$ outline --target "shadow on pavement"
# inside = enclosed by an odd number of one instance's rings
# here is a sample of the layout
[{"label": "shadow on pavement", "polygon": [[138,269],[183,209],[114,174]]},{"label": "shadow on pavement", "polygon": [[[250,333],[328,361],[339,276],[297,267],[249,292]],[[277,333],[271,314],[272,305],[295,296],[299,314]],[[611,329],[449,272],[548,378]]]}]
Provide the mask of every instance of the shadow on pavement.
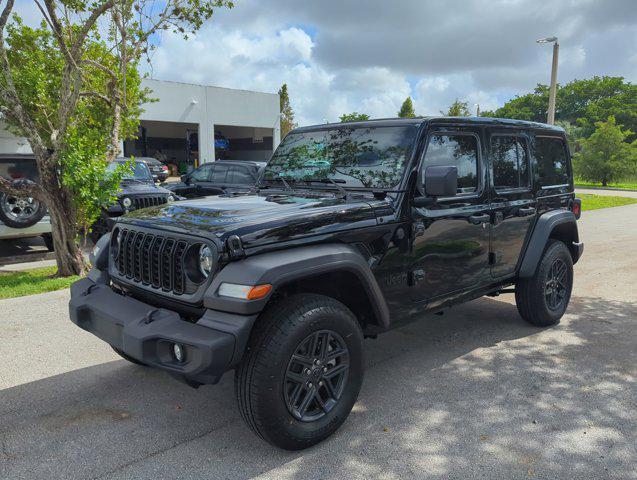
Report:
[{"label": "shadow on pavement", "polygon": [[0,391],[0,478],[246,478],[261,475],[279,478],[470,477],[479,476],[571,478],[630,477],[637,460],[635,433],[637,429],[636,334],[637,303],[575,298],[561,326],[542,330],[524,324],[511,303],[484,298],[458,307],[441,317],[433,316],[365,343],[368,367],[363,389],[351,417],[333,438],[307,451],[289,453],[272,448],[252,434],[242,423],[235,404],[231,373],[218,385],[193,390],[162,373],[120,361],[98,365]]}]

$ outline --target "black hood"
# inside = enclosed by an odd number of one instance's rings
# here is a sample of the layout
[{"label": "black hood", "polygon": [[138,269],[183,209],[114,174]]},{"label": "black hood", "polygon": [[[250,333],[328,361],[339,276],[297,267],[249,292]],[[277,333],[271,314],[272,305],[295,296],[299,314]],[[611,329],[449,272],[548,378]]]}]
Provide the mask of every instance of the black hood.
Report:
[{"label": "black hood", "polygon": [[230,235],[239,235],[245,247],[276,242],[281,242],[304,236],[327,235],[353,228],[376,225],[374,210],[365,198],[357,197],[345,200],[329,194],[322,196],[305,196],[301,194],[262,194],[213,196],[200,199],[183,201],[132,212],[122,219],[123,222],[205,236],[214,235],[223,240]]},{"label": "black hood", "polygon": [[121,190],[118,194],[118,198],[119,197],[134,195],[167,195],[171,193],[170,191],[153,183],[149,182],[142,183],[134,182],[124,181],[120,184]]}]

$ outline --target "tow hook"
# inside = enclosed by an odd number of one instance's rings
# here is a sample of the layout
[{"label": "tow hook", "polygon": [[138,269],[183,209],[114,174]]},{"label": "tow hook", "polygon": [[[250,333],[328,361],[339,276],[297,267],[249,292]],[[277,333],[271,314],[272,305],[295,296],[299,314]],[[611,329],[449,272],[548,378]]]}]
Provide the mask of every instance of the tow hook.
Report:
[{"label": "tow hook", "polygon": [[155,314],[159,312],[159,310],[157,309],[152,309],[154,310],[150,310],[145,316],[143,320],[144,325],[145,324],[149,324],[151,323],[155,320],[153,317]]}]

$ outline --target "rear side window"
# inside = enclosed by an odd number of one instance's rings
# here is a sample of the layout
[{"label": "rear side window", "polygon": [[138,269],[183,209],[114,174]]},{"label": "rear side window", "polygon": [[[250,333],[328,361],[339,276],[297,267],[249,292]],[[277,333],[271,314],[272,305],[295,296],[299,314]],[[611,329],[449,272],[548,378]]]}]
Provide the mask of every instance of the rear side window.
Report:
[{"label": "rear side window", "polygon": [[477,155],[478,147],[477,138],[472,135],[434,134],[429,138],[424,160],[423,165],[425,169],[430,166],[456,166],[458,170],[458,194],[476,192],[478,188],[477,161]]},{"label": "rear side window", "polygon": [[537,160],[538,168],[538,178],[540,186],[562,185],[568,183],[568,166],[566,154],[566,149],[563,140],[557,137],[547,137],[537,136],[535,142],[535,156]]},{"label": "rear side window", "polygon": [[491,138],[491,155],[493,170],[493,182],[496,189],[500,190],[529,187],[529,175],[528,158],[525,138],[511,135],[493,135]]},{"label": "rear side window", "polygon": [[235,184],[251,184],[255,182],[255,180],[246,167],[240,166],[234,166],[229,169],[228,175],[228,183]]}]

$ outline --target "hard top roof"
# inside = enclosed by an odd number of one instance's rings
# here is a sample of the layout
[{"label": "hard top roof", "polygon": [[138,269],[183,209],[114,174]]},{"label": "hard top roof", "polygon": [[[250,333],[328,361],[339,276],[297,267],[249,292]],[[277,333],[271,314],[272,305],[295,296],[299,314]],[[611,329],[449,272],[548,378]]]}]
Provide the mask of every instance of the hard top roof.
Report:
[{"label": "hard top roof", "polygon": [[447,124],[455,124],[514,127],[563,133],[564,129],[558,126],[536,122],[512,119],[487,117],[473,117],[423,116],[424,117],[404,118],[395,118],[375,119],[363,121],[331,123],[300,127],[292,131],[294,132],[317,131],[329,129],[348,127],[383,127],[407,125],[420,126],[426,123]]}]

